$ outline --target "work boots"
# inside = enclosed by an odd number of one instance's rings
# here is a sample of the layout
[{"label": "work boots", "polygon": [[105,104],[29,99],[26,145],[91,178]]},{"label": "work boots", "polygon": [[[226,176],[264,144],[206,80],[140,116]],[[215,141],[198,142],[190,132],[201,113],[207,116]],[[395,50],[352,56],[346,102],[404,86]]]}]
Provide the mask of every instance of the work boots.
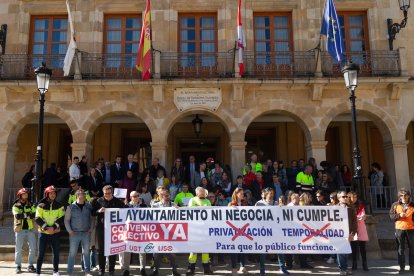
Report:
[{"label": "work boots", "polygon": [[187,276],[191,276],[195,274],[195,263],[189,263],[188,268],[186,274]]},{"label": "work boots", "polygon": [[212,271],[209,263],[203,263],[204,273],[206,275],[213,275],[213,271]]}]

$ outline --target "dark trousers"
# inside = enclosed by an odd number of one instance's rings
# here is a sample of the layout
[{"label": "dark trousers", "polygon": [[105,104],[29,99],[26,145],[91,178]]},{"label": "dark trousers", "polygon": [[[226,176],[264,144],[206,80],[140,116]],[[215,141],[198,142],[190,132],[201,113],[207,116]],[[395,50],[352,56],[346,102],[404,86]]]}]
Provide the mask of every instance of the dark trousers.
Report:
[{"label": "dark trousers", "polygon": [[167,254],[157,253],[155,254],[154,255],[154,263],[155,269],[159,269],[161,264],[161,260],[163,255],[167,257],[169,259],[171,267],[173,270],[174,272],[177,268],[176,262],[176,258],[175,254],[171,253]]},{"label": "dark trousers", "polygon": [[[96,230],[97,240],[99,247],[98,261],[99,263],[99,272],[103,273],[104,271],[105,273],[106,258],[104,254],[105,250],[104,243],[105,245],[104,236],[104,229],[98,228]],[[112,255],[108,257],[109,261],[109,272],[114,272],[115,270],[116,255]]]},{"label": "dark trousers", "polygon": [[396,229],[395,235],[396,239],[397,247],[398,258],[398,262],[401,268],[405,267],[405,246],[406,242],[408,244],[409,254],[409,262],[410,268],[414,268],[414,230],[402,230]]},{"label": "dark trousers", "polygon": [[353,267],[357,265],[358,253],[358,248],[360,252],[363,265],[366,266],[367,262],[366,251],[366,241],[351,241],[352,255],[352,261]]},{"label": "dark trousers", "polygon": [[244,267],[245,265],[245,254],[233,253],[235,254],[230,254],[231,256],[231,261],[232,269],[236,269],[237,267],[237,262],[241,263],[240,264],[240,267]]},{"label": "dark trousers", "polygon": [[43,262],[45,252],[48,244],[50,244],[52,248],[53,254],[53,272],[58,272],[59,270],[59,262],[60,240],[60,233],[50,234],[39,233],[38,248],[38,254],[36,270],[36,274],[41,274],[41,269]]},{"label": "dark trousers", "polygon": [[296,255],[297,257],[297,259],[294,260],[296,260],[298,259],[301,268],[306,268],[304,267],[308,266],[307,260],[307,256],[304,254],[285,254],[286,265],[288,268],[292,267],[293,263],[293,259]]}]

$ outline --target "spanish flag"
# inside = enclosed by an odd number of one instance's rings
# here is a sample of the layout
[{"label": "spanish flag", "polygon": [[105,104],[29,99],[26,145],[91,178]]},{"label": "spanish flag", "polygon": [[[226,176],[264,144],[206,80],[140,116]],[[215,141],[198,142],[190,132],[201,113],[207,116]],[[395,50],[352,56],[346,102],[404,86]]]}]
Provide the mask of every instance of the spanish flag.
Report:
[{"label": "spanish flag", "polygon": [[151,73],[151,26],[150,3],[150,0],[147,0],[146,8],[142,27],[139,47],[137,56],[136,65],[137,70],[142,72],[142,79],[147,81],[150,77]]}]

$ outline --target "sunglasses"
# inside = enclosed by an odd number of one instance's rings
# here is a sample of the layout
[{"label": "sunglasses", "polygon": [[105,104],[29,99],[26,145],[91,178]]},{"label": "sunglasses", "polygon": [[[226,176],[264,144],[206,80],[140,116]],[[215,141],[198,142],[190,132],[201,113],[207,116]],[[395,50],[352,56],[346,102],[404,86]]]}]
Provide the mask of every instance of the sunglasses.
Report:
[{"label": "sunglasses", "polygon": [[341,198],[348,198],[348,196],[341,196]]}]

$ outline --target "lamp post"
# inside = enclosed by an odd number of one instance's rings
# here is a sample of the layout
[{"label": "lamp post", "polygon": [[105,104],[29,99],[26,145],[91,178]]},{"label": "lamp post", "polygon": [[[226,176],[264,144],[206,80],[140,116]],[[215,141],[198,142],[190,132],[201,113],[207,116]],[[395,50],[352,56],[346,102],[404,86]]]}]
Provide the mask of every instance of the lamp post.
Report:
[{"label": "lamp post", "polygon": [[388,31],[389,49],[393,51],[393,42],[395,39],[396,34],[399,33],[400,30],[406,26],[408,18],[408,10],[410,7],[410,0],[398,0],[400,8],[403,12],[404,19],[400,22],[402,23],[393,23],[393,20],[389,18],[387,20]]},{"label": "lamp post", "polygon": [[349,92],[349,97],[351,104],[352,121],[353,139],[353,176],[354,182],[357,186],[358,194],[362,197],[364,197],[364,190],[361,183],[362,175],[362,167],[361,158],[358,140],[357,125],[356,113],[355,98],[355,92],[358,82],[358,78],[359,66],[351,61],[349,61],[342,69],[346,87]]},{"label": "lamp post", "polygon": [[52,74],[52,70],[46,67],[45,63],[42,63],[42,66],[35,69],[35,72],[37,80],[37,86],[39,94],[40,110],[39,114],[38,133],[38,138],[36,155],[35,164],[35,176],[32,182],[32,188],[31,190],[32,200],[34,200],[34,191],[36,182],[40,187],[40,178],[43,172],[43,168],[42,167],[43,163],[42,154],[43,134],[44,116],[44,111],[45,95],[48,90],[50,78]]},{"label": "lamp post", "polygon": [[199,136],[201,132],[201,126],[203,122],[198,116],[198,115],[197,113],[195,119],[192,120],[193,128],[194,126],[194,131],[197,137],[199,137]]}]

